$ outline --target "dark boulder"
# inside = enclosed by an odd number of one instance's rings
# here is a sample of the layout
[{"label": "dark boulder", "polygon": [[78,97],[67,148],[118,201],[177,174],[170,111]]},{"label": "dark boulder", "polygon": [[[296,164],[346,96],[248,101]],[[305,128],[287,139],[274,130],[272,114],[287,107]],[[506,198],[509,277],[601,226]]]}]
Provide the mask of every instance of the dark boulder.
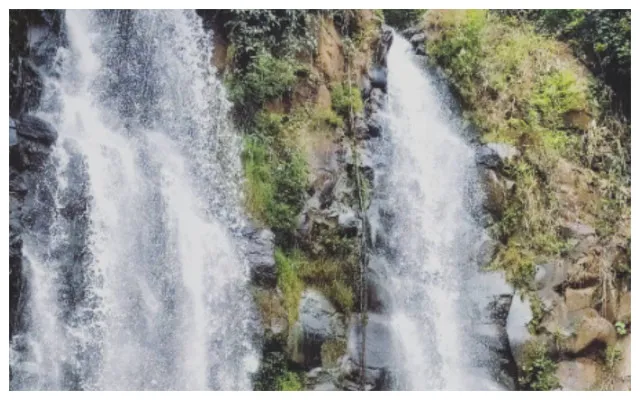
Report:
[{"label": "dark boulder", "polygon": [[275,287],[277,282],[277,272],[274,254],[275,250],[275,246],[274,242],[275,236],[269,229],[265,229],[247,228],[244,233],[244,237],[247,239],[246,250],[246,255],[249,265],[251,273],[251,278],[254,283],[260,286],[267,287]]},{"label": "dark boulder", "polygon": [[410,38],[422,32],[423,28],[419,26],[413,26],[408,28],[407,28],[400,32],[401,35],[406,38]]},{"label": "dark boulder", "polygon": [[388,78],[387,80],[388,71],[385,66],[374,66],[369,72],[370,79],[372,88],[377,88],[381,89],[386,93],[387,88],[387,84]]},{"label": "dark boulder", "polygon": [[386,97],[383,91],[379,88],[375,88],[371,90],[367,109],[369,113],[383,109],[386,101]]},{"label": "dark boulder", "polygon": [[290,331],[288,342],[288,350],[290,359],[294,362],[307,368],[316,367],[322,365],[322,347],[325,342],[332,340],[344,340],[345,334],[345,328],[342,314],[338,313],[334,306],[318,291],[311,289],[306,289],[302,295],[299,307],[299,319]]},{"label": "dark boulder", "polygon": [[17,127],[16,122],[12,119],[14,118],[10,118],[9,133],[9,146],[13,146],[13,145],[17,144],[18,140],[17,135]]},{"label": "dark boulder", "polygon": [[362,357],[362,347],[363,330],[366,342],[364,352],[364,390],[383,390],[388,383],[389,371],[389,363],[392,359],[391,333],[387,317],[368,312],[366,326],[362,326],[361,316],[357,314],[353,315],[350,322],[348,345],[348,356],[343,361],[341,368],[341,386],[347,390],[360,390],[363,367],[361,363]]},{"label": "dark boulder", "polygon": [[389,27],[385,25],[382,28],[382,32],[379,44],[374,57],[374,62],[379,65],[386,67],[386,63],[387,55],[393,40],[393,30]]},{"label": "dark boulder", "polygon": [[485,167],[493,169],[502,168],[502,160],[496,151],[491,148],[487,146],[481,146],[477,151],[475,157],[476,163]]},{"label": "dark boulder", "polygon": [[24,115],[17,124],[17,134],[19,137],[34,141],[48,146],[54,143],[57,139],[58,135],[54,127],[46,121],[32,115]]},{"label": "dark boulder", "polygon": [[369,136],[374,137],[379,137],[382,133],[384,128],[385,122],[385,118],[382,112],[376,111],[371,114],[367,119],[366,122],[368,129]]},{"label": "dark boulder", "polygon": [[409,41],[414,47],[414,48],[422,44],[423,46],[426,39],[426,35],[422,32],[417,32],[419,33],[416,33],[410,37]]}]

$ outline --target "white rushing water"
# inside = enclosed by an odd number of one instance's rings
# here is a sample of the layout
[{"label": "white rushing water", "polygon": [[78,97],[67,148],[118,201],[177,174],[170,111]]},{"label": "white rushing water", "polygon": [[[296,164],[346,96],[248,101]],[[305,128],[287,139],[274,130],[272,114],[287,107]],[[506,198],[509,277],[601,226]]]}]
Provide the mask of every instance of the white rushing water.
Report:
[{"label": "white rushing water", "polygon": [[250,370],[257,357],[251,343],[253,312],[247,287],[248,275],[246,264],[233,233],[243,225],[240,208],[240,142],[227,123],[229,104],[210,64],[211,42],[194,11],[69,11],[64,16],[69,47],[58,50],[58,73],[48,81],[39,115],[56,126],[60,136],[54,152],[56,209],[61,210],[83,197],[86,208],[68,215],[61,211],[55,214],[47,240],[25,240],[24,251],[29,263],[24,269],[31,293],[26,306],[29,321],[24,331],[15,336],[11,347],[12,389],[173,389],[192,390],[215,389],[251,389]]},{"label": "white rushing water", "polygon": [[383,217],[372,216],[376,265],[382,266],[383,285],[390,298],[389,310],[393,344],[392,389],[419,390],[459,390],[492,389],[499,387],[483,368],[476,367],[483,362],[475,356],[480,353],[473,339],[474,307],[474,278],[479,272],[479,266],[474,260],[473,250],[484,233],[472,215],[481,205],[482,197],[478,190],[473,148],[464,137],[459,123],[449,108],[448,99],[404,38],[395,34],[388,56],[388,125],[383,133],[384,138],[377,151],[383,169],[377,173],[379,193],[374,194],[372,210]]}]

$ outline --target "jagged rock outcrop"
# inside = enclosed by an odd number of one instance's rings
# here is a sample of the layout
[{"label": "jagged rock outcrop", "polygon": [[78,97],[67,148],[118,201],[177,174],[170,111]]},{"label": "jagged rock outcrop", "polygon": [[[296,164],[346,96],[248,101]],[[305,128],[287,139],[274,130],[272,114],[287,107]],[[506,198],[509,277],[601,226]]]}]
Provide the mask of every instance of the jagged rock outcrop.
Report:
[{"label": "jagged rock outcrop", "polygon": [[334,306],[319,292],[313,289],[306,289],[301,298],[299,308],[299,318],[291,330],[288,341],[288,351],[291,360],[307,368],[316,367],[322,365],[322,348],[325,343],[331,340],[345,339],[345,326],[342,315],[338,313]]},{"label": "jagged rock outcrop", "polygon": [[[349,329],[348,354],[342,360],[339,378],[340,386],[346,390],[361,390],[364,386],[364,390],[380,390],[384,388],[389,377],[389,363],[391,359],[391,335],[387,317],[379,314],[368,313],[366,319],[366,326],[362,327],[362,318],[360,314],[354,314],[350,320]],[[363,350],[362,340],[365,340],[364,355]],[[362,385],[362,375],[364,371],[364,385]],[[364,359],[364,366],[361,364]]]},{"label": "jagged rock outcrop", "polygon": [[275,236],[271,230],[267,229],[260,229],[249,227],[243,232],[243,236],[247,239],[246,250],[246,255],[249,265],[251,273],[251,279],[256,285],[266,287],[275,287],[277,280],[277,271],[275,259],[275,243],[274,245]]}]

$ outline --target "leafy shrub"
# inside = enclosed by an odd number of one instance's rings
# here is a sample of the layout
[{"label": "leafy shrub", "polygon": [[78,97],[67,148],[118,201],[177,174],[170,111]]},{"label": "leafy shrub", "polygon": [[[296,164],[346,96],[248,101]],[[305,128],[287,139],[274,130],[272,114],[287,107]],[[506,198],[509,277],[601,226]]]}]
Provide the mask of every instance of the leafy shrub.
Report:
[{"label": "leafy shrub", "polygon": [[278,285],[283,294],[285,307],[288,314],[288,320],[290,328],[298,320],[298,307],[304,285],[298,276],[299,261],[299,257],[289,257],[280,249],[276,249],[275,258],[278,274]]},{"label": "leafy shrub", "polygon": [[605,9],[596,10],[575,9],[561,10],[506,10],[501,12],[510,15],[516,15],[526,20],[532,21],[540,32],[546,33],[566,42],[571,46],[579,58],[585,60],[591,71],[604,80],[618,95],[618,102],[627,117],[630,118],[630,101],[631,53],[631,10],[617,10]]},{"label": "leafy shrub", "polygon": [[381,9],[384,19],[385,23],[398,29],[403,29],[417,23],[426,11],[422,9]]},{"label": "leafy shrub", "polygon": [[615,324],[615,328],[618,335],[621,336],[625,336],[628,332],[626,328],[626,324],[625,323],[621,321],[617,321]]},{"label": "leafy shrub", "polygon": [[290,371],[286,371],[277,381],[278,390],[283,391],[302,391],[304,388],[302,381],[299,374]]},{"label": "leafy shrub", "polygon": [[552,390],[559,387],[559,383],[555,373],[557,369],[556,363],[549,358],[547,346],[544,343],[536,341],[530,341],[525,344],[523,351],[523,363],[519,380],[520,385],[526,390]]},{"label": "leafy shrub", "polygon": [[242,157],[246,181],[245,190],[247,208],[256,218],[280,233],[293,230],[297,222],[297,216],[301,212],[304,202],[307,183],[307,168],[306,161],[294,141],[287,136],[288,125],[283,122],[283,115],[272,113],[262,113],[257,118],[255,134],[246,136],[244,142],[244,149]]},{"label": "leafy shrub", "polygon": [[260,106],[267,101],[281,97],[291,90],[297,81],[296,71],[300,69],[300,65],[291,59],[287,58],[278,58],[274,56],[262,49],[252,59],[252,61],[244,71],[233,74],[229,82],[231,100],[238,105],[253,105]]},{"label": "leafy shrub", "polygon": [[298,306],[301,292],[305,286],[314,287],[324,294],[336,307],[339,311],[349,314],[353,308],[353,291],[351,284],[353,278],[350,274],[344,263],[337,260],[325,259],[311,259],[299,250],[293,250],[287,254],[279,249],[276,253],[276,261],[279,273],[278,282],[285,298],[285,303],[289,316],[290,324],[296,321],[298,316]]},{"label": "leafy shrub", "polygon": [[331,92],[332,106],[336,113],[347,120],[351,114],[360,112],[363,108],[363,103],[358,89],[354,86],[350,86],[343,83],[334,86]]}]

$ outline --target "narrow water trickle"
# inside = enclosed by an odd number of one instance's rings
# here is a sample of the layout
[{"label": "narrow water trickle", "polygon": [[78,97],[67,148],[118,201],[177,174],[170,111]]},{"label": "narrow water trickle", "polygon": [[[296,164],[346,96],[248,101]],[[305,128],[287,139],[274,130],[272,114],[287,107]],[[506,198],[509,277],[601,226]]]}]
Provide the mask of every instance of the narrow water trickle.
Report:
[{"label": "narrow water trickle", "polygon": [[24,270],[29,287],[24,328],[11,340],[11,389],[157,389],[201,390],[206,389],[251,389],[250,374],[256,355],[251,343],[254,318],[246,264],[234,234],[244,225],[240,204],[240,140],[227,123],[229,104],[210,64],[211,41],[194,11],[67,11],[64,16],[68,47],[58,49],[55,72],[47,81],[39,116],[53,124],[60,134],[45,181],[55,198],[47,200],[50,217],[45,234],[25,237],[24,256],[29,261]]},{"label": "narrow water trickle", "polygon": [[372,144],[376,155],[376,183],[369,214],[372,230],[372,244],[370,271],[376,278],[379,292],[384,292],[392,342],[390,351],[391,389],[418,390],[476,390],[501,388],[493,376],[495,363],[474,332],[479,321],[478,302],[483,294],[477,283],[482,274],[476,251],[486,234],[476,219],[483,197],[479,187],[473,147],[463,133],[462,125],[449,106],[450,98],[413,51],[408,41],[394,33],[393,43],[388,54],[388,84],[387,125],[377,143]]}]

